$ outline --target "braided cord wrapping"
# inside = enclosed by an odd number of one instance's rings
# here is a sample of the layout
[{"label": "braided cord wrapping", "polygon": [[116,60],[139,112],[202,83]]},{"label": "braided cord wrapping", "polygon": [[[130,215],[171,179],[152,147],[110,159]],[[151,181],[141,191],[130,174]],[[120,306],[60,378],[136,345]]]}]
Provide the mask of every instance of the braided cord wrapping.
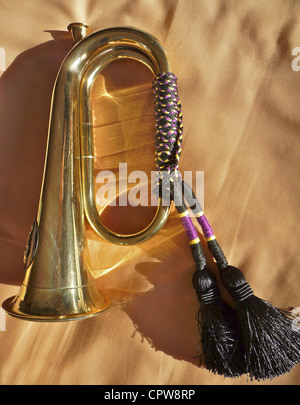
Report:
[{"label": "braided cord wrapping", "polygon": [[159,174],[165,171],[169,174],[178,170],[179,160],[181,154],[182,134],[183,130],[181,106],[178,95],[177,86],[177,78],[173,73],[167,72],[169,73],[161,73],[157,75],[153,82],[153,86],[155,109],[156,142],[155,147],[156,169]]},{"label": "braided cord wrapping", "polygon": [[178,94],[177,85],[177,77],[171,72],[157,74],[153,82],[156,137],[155,148],[156,168],[159,181],[163,189],[167,189],[170,194],[172,199],[176,200],[176,208],[190,243],[192,252],[197,268],[203,269],[206,264],[206,260],[204,256],[196,228],[194,226],[186,208],[181,191],[181,187],[178,187],[176,180],[178,176],[178,169],[181,152],[182,138],[183,130],[181,106]]}]

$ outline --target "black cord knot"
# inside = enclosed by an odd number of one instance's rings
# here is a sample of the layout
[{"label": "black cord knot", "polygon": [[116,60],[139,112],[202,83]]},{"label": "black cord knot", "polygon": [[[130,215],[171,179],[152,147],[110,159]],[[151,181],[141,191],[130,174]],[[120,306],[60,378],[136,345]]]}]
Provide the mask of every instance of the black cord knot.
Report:
[{"label": "black cord knot", "polygon": [[199,302],[206,304],[209,304],[215,301],[215,300],[219,298],[219,293],[216,287],[214,287],[204,292],[197,291],[196,294]]},{"label": "black cord knot", "polygon": [[243,301],[247,298],[253,294],[252,288],[250,286],[242,272],[238,268],[229,265],[221,271],[221,275],[222,281],[232,298],[236,301]]},{"label": "black cord knot", "polygon": [[244,282],[246,283],[240,285],[233,289],[229,291],[229,293],[233,300],[238,301],[243,301],[249,297],[249,296],[253,295],[253,291],[251,287],[248,282]]},{"label": "black cord knot", "polygon": [[205,268],[201,270],[196,270],[193,276],[193,285],[196,291],[196,294],[199,302],[206,304],[208,304],[214,301],[219,297],[219,293],[217,287],[216,280],[214,275],[207,267],[203,267]]}]

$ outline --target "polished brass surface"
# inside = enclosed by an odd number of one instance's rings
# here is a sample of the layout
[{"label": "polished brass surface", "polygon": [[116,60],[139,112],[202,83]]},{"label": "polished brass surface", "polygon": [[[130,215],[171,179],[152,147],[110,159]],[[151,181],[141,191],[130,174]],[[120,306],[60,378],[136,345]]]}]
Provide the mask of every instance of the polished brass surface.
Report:
[{"label": "polished brass surface", "polygon": [[154,219],[147,228],[135,234],[129,235],[121,235],[113,232],[103,225],[96,206],[94,191],[93,164],[94,156],[92,137],[93,128],[91,102],[91,90],[98,75],[108,64],[118,58],[131,58],[144,64],[155,74],[171,70],[166,53],[156,39],[143,31],[127,27],[113,28],[91,33],[89,27],[80,23],[74,23],[67,26],[75,42],[74,46],[66,57],[60,68],[53,91],[45,167],[37,217],[33,223],[24,255],[25,269],[25,279],[17,295],[6,300],[2,305],[10,315],[33,321],[62,321],[88,317],[105,311],[111,303],[99,293],[90,269],[85,231],[85,217],[96,233],[114,244],[125,245],[139,243],[151,237],[163,227],[169,214],[169,207],[163,206],[160,200]]},{"label": "polished brass surface", "polygon": [[78,42],[90,33],[92,32],[91,28],[87,25],[83,23],[74,22],[74,23],[69,24],[67,28],[71,34],[74,41],[76,43]]}]

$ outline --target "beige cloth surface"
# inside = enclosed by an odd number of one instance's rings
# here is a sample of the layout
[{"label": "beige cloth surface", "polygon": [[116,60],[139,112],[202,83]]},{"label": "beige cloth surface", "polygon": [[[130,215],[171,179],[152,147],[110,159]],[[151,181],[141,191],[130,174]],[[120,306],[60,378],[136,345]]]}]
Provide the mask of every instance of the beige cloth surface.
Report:
[{"label": "beige cloth surface", "polygon": [[[241,268],[257,295],[279,307],[300,306],[299,283],[299,174],[300,164],[299,111],[300,73],[292,69],[292,49],[300,45],[300,2],[287,0],[261,1],[178,0],[79,1],[53,0],[0,0],[0,47],[6,51],[6,70],[0,76],[1,202],[0,235],[1,244],[0,301],[16,293],[24,278],[22,260],[29,227],[36,213],[42,178],[52,88],[60,63],[73,44],[65,28],[70,22],[83,21],[96,30],[114,26],[127,25],[142,29],[156,36],[168,52],[178,81],[179,94],[183,108],[184,136],[180,170],[205,171],[205,211],[231,264]],[[94,273],[100,290],[112,299],[112,307],[102,315],[83,321],[53,324],[28,322],[5,317],[6,330],[0,332],[0,384],[197,384],[201,385],[278,384],[294,385],[300,382],[300,366],[284,376],[263,382],[250,382],[245,376],[231,380],[198,368],[194,358],[199,338],[194,316],[199,306],[190,280],[194,270],[186,237],[176,215],[173,211],[164,230],[142,245],[131,247],[119,247],[97,238],[89,228],[87,232]],[[98,79],[94,95],[97,160],[97,169],[110,168],[123,159],[134,169],[153,170],[153,135],[151,73],[135,62],[127,61],[113,64]],[[122,213],[111,210],[106,219],[119,226]],[[131,217],[137,219],[135,226],[140,226],[145,218],[135,211]],[[100,97],[102,86],[116,98]],[[127,230],[132,224],[131,218],[120,224]],[[223,299],[229,299],[222,289]]]}]

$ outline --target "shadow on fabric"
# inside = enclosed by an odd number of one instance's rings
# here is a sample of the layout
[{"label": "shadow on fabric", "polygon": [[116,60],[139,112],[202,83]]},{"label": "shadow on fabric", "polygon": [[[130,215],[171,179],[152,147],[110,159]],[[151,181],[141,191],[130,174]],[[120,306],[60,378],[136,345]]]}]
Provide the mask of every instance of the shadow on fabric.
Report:
[{"label": "shadow on fabric", "polygon": [[43,173],[52,90],[61,62],[72,46],[72,41],[65,35],[58,35],[57,39],[47,42],[25,51],[16,58],[2,75],[0,79],[0,91],[1,95],[0,106],[0,140],[1,144],[0,153],[1,176],[0,181],[1,208],[0,233],[1,242],[0,247],[1,253],[0,283],[18,285],[23,281],[23,256],[27,238],[31,224],[36,215]]}]

